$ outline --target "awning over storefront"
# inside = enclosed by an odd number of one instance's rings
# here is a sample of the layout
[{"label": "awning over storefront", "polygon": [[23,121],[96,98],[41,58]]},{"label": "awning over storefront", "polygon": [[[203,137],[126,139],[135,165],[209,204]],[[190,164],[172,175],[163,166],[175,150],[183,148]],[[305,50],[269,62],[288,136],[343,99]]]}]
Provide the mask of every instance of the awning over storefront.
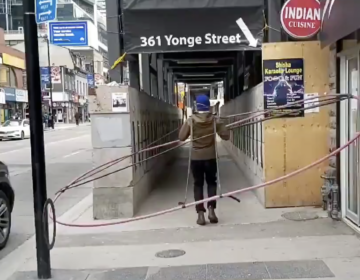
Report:
[{"label": "awning over storefront", "polygon": [[126,53],[145,53],[168,52],[200,51],[256,49],[261,47],[264,23],[263,11],[264,7],[264,0],[199,0],[195,1],[191,0],[122,0],[125,49]]},{"label": "awning over storefront", "polygon": [[321,43],[322,47],[327,46],[348,35],[356,30],[360,28],[360,0],[322,0],[322,28],[320,34]]}]

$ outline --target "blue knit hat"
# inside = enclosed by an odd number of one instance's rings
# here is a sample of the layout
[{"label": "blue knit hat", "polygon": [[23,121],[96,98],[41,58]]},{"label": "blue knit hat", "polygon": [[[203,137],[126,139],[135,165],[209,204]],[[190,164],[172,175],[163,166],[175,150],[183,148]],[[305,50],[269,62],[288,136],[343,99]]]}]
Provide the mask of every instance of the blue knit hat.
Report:
[{"label": "blue knit hat", "polygon": [[197,111],[201,112],[202,111],[209,111],[210,109],[210,101],[208,96],[206,95],[200,95],[196,96]]}]

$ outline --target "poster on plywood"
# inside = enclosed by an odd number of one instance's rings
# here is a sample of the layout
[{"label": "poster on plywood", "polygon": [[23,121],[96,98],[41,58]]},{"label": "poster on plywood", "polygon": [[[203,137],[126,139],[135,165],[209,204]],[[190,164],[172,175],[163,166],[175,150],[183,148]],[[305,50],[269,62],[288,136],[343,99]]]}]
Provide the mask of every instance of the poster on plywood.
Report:
[{"label": "poster on plywood", "polygon": [[295,117],[303,117],[304,115],[304,103],[300,102],[304,100],[304,68],[303,59],[287,59],[265,60],[263,62],[263,71],[264,101],[264,106],[265,110],[274,110],[266,115],[268,116]]},{"label": "poster on plywood", "polygon": [[128,106],[127,93],[112,93],[112,111],[115,112],[128,112]]}]

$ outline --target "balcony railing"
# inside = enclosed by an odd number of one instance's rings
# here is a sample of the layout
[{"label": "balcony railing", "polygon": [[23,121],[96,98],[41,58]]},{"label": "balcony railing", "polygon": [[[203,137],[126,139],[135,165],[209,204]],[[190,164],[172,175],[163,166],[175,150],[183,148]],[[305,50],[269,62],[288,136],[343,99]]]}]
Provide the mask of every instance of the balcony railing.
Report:
[{"label": "balcony railing", "polygon": [[[70,3],[74,5],[75,9],[75,13],[79,14],[83,13],[86,15],[82,17],[88,17],[92,20],[94,21],[95,20],[94,17],[91,12],[85,10],[77,4],[71,0],[57,0],[59,1],[58,4],[68,4]],[[98,11],[96,17],[98,22],[102,24],[106,27],[106,20],[104,16]]]},{"label": "balcony railing", "polygon": [[11,3],[13,5],[23,5],[23,1],[25,0],[12,0]]},{"label": "balcony railing", "polygon": [[[5,30],[4,33],[7,34],[24,34],[24,30],[22,29],[18,29],[20,30]],[[46,29],[38,29],[38,34],[43,35],[44,35],[48,33]]]},{"label": "balcony railing", "polygon": [[103,38],[103,37],[99,35],[98,38],[99,41],[107,46],[108,43],[106,38]]}]

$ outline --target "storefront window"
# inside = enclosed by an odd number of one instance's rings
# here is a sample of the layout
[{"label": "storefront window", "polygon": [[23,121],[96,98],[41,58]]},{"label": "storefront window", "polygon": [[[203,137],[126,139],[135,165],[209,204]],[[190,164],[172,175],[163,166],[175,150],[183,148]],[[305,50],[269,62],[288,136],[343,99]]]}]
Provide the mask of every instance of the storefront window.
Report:
[{"label": "storefront window", "polygon": [[[359,213],[358,209],[359,203],[358,199],[359,191],[359,182],[358,184],[359,176],[359,167],[358,163],[359,157],[359,143],[358,141],[349,147],[348,152],[348,163],[349,171],[348,176],[347,209],[349,218],[355,221],[359,222]],[[346,66],[347,91],[355,96],[359,96],[358,89],[359,75],[358,56],[351,58],[347,59]],[[347,112],[348,122],[348,139],[352,139],[355,136],[359,126],[359,118],[358,101],[354,99],[348,101],[348,108]]]}]

